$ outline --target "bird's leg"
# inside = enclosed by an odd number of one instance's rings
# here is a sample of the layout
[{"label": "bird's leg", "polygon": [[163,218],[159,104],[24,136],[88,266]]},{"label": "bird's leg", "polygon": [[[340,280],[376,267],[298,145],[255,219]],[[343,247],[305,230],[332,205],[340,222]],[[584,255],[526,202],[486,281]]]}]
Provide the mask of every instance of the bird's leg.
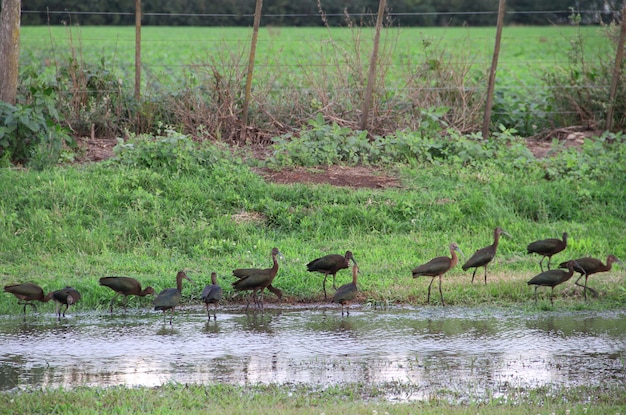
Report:
[{"label": "bird's leg", "polygon": [[547,263],[548,270],[552,269],[550,268],[551,256],[549,256],[548,259],[548,265]]},{"label": "bird's leg", "polygon": [[544,272],[542,265],[543,262],[545,258],[545,256],[542,256],[541,260],[540,261],[540,266],[541,272]]},{"label": "bird's leg", "polygon": [[427,303],[429,303],[430,299],[431,289],[432,284],[435,278],[436,277],[432,277],[431,281],[428,287]]},{"label": "bird's leg", "polygon": [[535,301],[537,304],[538,299],[537,290],[538,286],[536,284],[535,289]]},{"label": "bird's leg", "polygon": [[473,284],[475,276],[477,269],[478,268],[474,268],[474,269],[471,282]]},{"label": "bird's leg", "polygon": [[120,293],[116,293],[113,297],[110,302],[110,313],[112,313],[113,308],[113,304],[115,300],[119,294]]},{"label": "bird's leg", "polygon": [[328,274],[324,274],[323,287],[324,297],[326,301],[327,299],[327,295],[325,286],[326,282],[326,281]]},{"label": "bird's leg", "polygon": [[484,284],[488,283],[487,282],[487,264],[485,264],[484,269]]},{"label": "bird's leg", "polygon": [[336,273],[331,274],[333,275],[333,289],[336,290],[337,290],[336,283]]},{"label": "bird's leg", "polygon": [[552,287],[551,290],[550,298],[552,307],[553,307],[553,291],[554,287]]},{"label": "bird's leg", "polygon": [[348,317],[350,313],[349,310],[350,306],[348,305],[347,304],[346,310],[346,314]]},{"label": "bird's leg", "polygon": [[218,305],[218,303],[215,303],[214,314],[214,320],[216,320],[216,312]]},{"label": "bird's leg", "polygon": [[442,277],[443,276],[439,275],[439,289],[441,301],[443,306],[445,306],[445,303],[443,297],[441,285],[442,283]]},{"label": "bird's leg", "polygon": [[210,314],[209,305],[207,302],[205,305],[207,310],[208,319],[210,322]]}]

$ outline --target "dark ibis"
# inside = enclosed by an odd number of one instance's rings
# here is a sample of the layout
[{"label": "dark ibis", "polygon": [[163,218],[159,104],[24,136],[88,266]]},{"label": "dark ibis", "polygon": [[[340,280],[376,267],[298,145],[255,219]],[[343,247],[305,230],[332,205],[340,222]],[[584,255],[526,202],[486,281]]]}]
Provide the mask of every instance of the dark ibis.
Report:
[{"label": "dark ibis", "polygon": [[318,272],[324,274],[323,286],[324,298],[327,299],[327,295],[325,286],[328,275],[333,275],[333,289],[336,289],[335,279],[336,277],[336,273],[340,270],[349,268],[350,263],[348,262],[351,260],[355,266],[357,264],[351,251],[347,250],[345,255],[335,254],[330,254],[312,261],[307,264],[307,271],[312,272]]},{"label": "dark ibis", "polygon": [[52,298],[56,303],[56,313],[59,320],[61,316],[61,309],[64,304],[65,306],[65,310],[63,310],[62,316],[65,317],[65,314],[69,307],[79,301],[81,297],[80,293],[75,289],[68,286],[64,288],[53,292],[52,294]]},{"label": "dark ibis", "polygon": [[349,315],[349,308],[351,303],[356,297],[358,291],[357,282],[357,275],[359,271],[358,265],[354,264],[352,268],[352,282],[343,285],[338,288],[334,294],[332,302],[341,304],[342,310],[342,317],[344,314],[344,306],[346,306],[346,314]]},{"label": "dark ibis", "polygon": [[26,306],[32,306],[36,311],[38,307],[32,302],[37,301],[46,303],[52,298],[53,292],[45,295],[43,290],[39,285],[27,283],[28,284],[17,284],[4,286],[4,291],[13,294],[18,300],[18,305],[23,305],[23,311],[26,315]]},{"label": "dark ibis", "polygon": [[165,324],[165,314],[167,310],[170,310],[170,326],[172,323],[172,318],[174,310],[180,304],[182,289],[182,280],[185,279],[191,282],[193,282],[186,274],[184,271],[179,271],[176,276],[176,280],[177,288],[168,288],[161,291],[153,301],[154,310],[163,311],[164,321]]},{"label": "dark ibis", "polygon": [[[237,278],[239,279],[231,284],[236,291],[252,291],[251,295],[248,300],[246,307],[247,312],[251,298],[254,299],[256,305],[262,309],[263,307],[263,290],[271,285],[278,271],[279,267],[277,256],[282,256],[278,248],[273,248],[271,254],[273,262],[273,266],[271,268],[263,269],[246,269],[246,275],[242,274],[241,269],[233,270],[233,275],[244,275]],[[258,293],[260,299],[256,297]]]},{"label": "dark ibis", "polygon": [[536,253],[542,256],[540,263],[540,268],[543,273],[542,263],[544,259],[548,256],[548,270],[550,270],[551,257],[556,254],[564,250],[567,246],[567,242],[568,234],[564,232],[561,240],[557,238],[551,238],[542,240],[538,240],[531,243],[527,246],[528,254]]},{"label": "dark ibis", "polygon": [[128,296],[133,295],[143,297],[147,295],[154,295],[155,292],[153,288],[149,286],[142,290],[140,282],[134,278],[128,277],[103,277],[99,279],[99,284],[110,288],[116,293],[110,301],[110,311],[112,314],[113,304],[118,295],[123,295],[124,299],[123,304],[125,310],[127,308]]},{"label": "dark ibis", "polygon": [[[240,279],[249,275],[257,272],[261,270],[257,268],[248,268],[246,269],[237,269],[233,270],[233,275]],[[268,291],[269,291],[276,295],[280,304],[283,295],[282,290],[276,288],[271,284],[266,287]]]},{"label": "dark ibis", "polygon": [[[587,298],[586,291],[589,290],[596,295],[598,294],[595,290],[587,286],[587,281],[589,276],[596,273],[610,271],[613,263],[621,263],[615,255],[608,255],[605,266],[600,260],[592,257],[586,257],[575,259],[575,260],[578,265],[574,269],[575,271],[580,273],[580,275],[574,284],[584,288],[584,295],[586,300]],[[568,261],[559,264],[559,268],[567,268]],[[584,286],[580,285],[579,281],[584,275],[585,281]]]},{"label": "dark ibis", "polygon": [[574,272],[574,268],[578,266],[575,260],[571,260],[567,262],[567,271],[560,269],[551,270],[545,271],[535,276],[526,284],[531,285],[535,285],[535,300],[537,303],[537,288],[540,286],[544,286],[551,287],[550,301],[553,306],[553,293],[554,287],[569,280],[572,276]]},{"label": "dark ibis", "polygon": [[204,302],[207,310],[208,318],[210,321],[210,314],[209,305],[214,303],[214,318],[216,321],[216,312],[219,302],[222,297],[222,288],[218,285],[217,280],[217,275],[214,271],[211,274],[211,284],[206,286],[203,290],[201,296],[202,301]]},{"label": "dark ibis", "polygon": [[428,291],[427,302],[430,302],[431,287],[433,282],[436,277],[439,277],[439,289],[442,305],[445,305],[442,292],[441,285],[442,276],[449,270],[453,268],[458,262],[458,258],[456,252],[463,254],[458,245],[454,242],[449,245],[451,257],[443,256],[437,257],[424,264],[421,265],[412,270],[412,275],[414,279],[420,276],[428,276],[432,277],[431,281],[428,287]]},{"label": "dark ibis", "polygon": [[463,272],[467,270],[467,269],[474,268],[471,283],[473,283],[477,269],[480,267],[484,267],[484,282],[486,285],[487,279],[487,266],[495,257],[499,241],[500,235],[504,234],[509,237],[512,237],[500,227],[496,227],[494,231],[494,243],[478,250],[462,265]]}]

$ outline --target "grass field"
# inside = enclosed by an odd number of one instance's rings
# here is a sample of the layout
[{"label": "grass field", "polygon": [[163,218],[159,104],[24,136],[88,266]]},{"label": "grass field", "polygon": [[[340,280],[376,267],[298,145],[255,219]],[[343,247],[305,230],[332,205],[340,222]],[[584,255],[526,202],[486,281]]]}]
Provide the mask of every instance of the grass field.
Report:
[{"label": "grass field", "polygon": [[[304,28],[264,27],[260,29],[255,70],[257,78],[275,77],[277,72],[287,78],[298,77],[303,68],[331,65],[335,58],[341,60],[347,55],[359,56],[361,65],[367,65],[373,36],[373,29],[361,28]],[[235,61],[245,66],[252,32],[250,28],[154,27],[147,26],[142,29],[142,60],[148,83],[158,77],[180,82],[184,68],[208,63],[213,59],[227,63]],[[572,40],[579,36],[585,41],[585,53],[591,58],[614,53],[602,27],[506,27],[503,32],[499,69],[500,81],[536,84],[540,74],[552,66],[566,66]],[[135,53],[135,27],[40,27],[24,26],[21,33],[21,62],[49,65],[70,55],[72,49],[78,58],[93,63],[104,60],[127,76],[128,86],[132,87]],[[435,58],[443,54],[449,55],[452,62],[471,63],[476,70],[484,75],[490,67],[495,39],[495,28],[390,28],[383,32],[382,63],[389,72],[391,78],[403,79],[402,73],[412,70],[425,54]]]}]

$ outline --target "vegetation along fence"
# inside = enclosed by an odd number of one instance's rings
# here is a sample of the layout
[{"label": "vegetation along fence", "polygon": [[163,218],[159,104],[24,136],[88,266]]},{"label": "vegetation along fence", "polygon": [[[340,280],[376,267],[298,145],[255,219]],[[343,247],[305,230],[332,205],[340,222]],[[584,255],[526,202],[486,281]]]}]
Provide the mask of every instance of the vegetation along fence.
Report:
[{"label": "vegetation along fence", "polygon": [[354,2],[356,9],[325,6],[324,2],[292,2],[307,6],[297,13],[260,0],[242,2],[238,10],[208,10],[210,3],[217,7],[229,2],[197,2],[194,11],[154,10],[158,2],[150,2],[149,11],[141,12],[141,0],[126,4],[127,10],[100,10],[84,2],[74,8],[37,9],[39,2],[24,0],[22,10],[19,100],[32,103],[42,94],[55,99],[54,108],[74,134],[101,137],[153,131],[171,125],[201,139],[213,139],[239,144],[251,143],[268,144],[274,136],[297,131],[314,119],[381,136],[402,129],[417,129],[425,123],[436,122],[463,132],[480,132],[485,136],[500,128],[514,129],[524,136],[553,135],[561,129],[623,129],[626,122],[626,89],[623,83],[624,66],[621,61],[624,32],[620,9],[571,8],[522,10],[515,1],[476,1],[453,11],[438,10],[433,2],[420,2],[422,6],[396,1]]}]

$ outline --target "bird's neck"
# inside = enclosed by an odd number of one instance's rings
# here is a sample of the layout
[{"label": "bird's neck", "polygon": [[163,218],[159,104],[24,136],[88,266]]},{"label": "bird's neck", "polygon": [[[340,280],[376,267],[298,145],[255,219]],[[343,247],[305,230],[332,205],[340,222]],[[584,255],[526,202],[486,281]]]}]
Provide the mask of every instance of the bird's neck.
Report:
[{"label": "bird's neck", "polygon": [[451,250],[451,264],[450,268],[453,268],[458,262],[458,257],[455,250]]}]

